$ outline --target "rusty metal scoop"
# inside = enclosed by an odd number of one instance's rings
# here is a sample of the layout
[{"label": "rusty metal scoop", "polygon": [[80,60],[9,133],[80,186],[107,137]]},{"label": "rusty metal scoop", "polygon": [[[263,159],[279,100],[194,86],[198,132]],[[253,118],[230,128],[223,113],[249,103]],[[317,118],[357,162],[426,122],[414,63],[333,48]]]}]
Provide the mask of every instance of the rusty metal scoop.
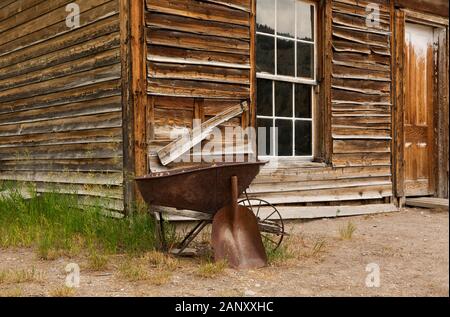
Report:
[{"label": "rusty metal scoop", "polygon": [[226,260],[231,267],[239,269],[247,269],[263,267],[267,265],[267,256],[263,244],[256,217],[252,211],[245,207],[238,204],[238,176],[231,176],[231,191],[232,201],[231,205],[225,206],[216,213],[213,220],[212,229],[212,245],[214,252],[215,261]]}]

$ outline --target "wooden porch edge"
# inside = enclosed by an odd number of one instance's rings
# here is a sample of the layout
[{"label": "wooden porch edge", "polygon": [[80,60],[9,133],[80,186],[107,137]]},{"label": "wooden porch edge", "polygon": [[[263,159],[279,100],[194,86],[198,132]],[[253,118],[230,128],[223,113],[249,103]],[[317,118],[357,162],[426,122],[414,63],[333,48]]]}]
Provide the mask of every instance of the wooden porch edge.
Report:
[{"label": "wooden porch edge", "polygon": [[[367,204],[369,205],[346,206],[281,206],[277,208],[284,220],[295,220],[310,219],[331,218],[353,216],[396,212],[400,209],[393,204]],[[160,210],[164,213],[166,219],[170,221],[194,221],[211,219],[208,215],[196,213],[196,212],[185,210],[181,211],[170,208],[164,208]],[[261,218],[267,217],[272,211],[272,209],[268,207],[261,207],[259,214]],[[180,216],[181,213],[185,216]]]}]

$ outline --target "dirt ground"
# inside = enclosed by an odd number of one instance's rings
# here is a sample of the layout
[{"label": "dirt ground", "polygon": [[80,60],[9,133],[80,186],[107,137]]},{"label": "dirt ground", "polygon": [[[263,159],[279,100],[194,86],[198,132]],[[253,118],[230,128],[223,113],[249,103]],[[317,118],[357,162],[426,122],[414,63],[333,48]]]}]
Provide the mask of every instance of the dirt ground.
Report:
[{"label": "dirt ground", "polygon": [[[33,250],[26,249],[12,250],[0,250],[0,270],[33,270],[38,273],[39,278],[24,279],[16,283],[0,283],[0,296],[277,296],[449,296],[449,211],[417,209],[406,209],[397,213],[291,223],[287,225],[291,236],[286,243],[291,255],[281,256],[267,268],[250,271],[237,271],[226,269],[211,277],[198,275],[201,259],[181,259],[170,272],[164,272],[161,279],[161,269],[148,264],[144,268],[147,278],[139,279],[139,275],[132,281],[121,276],[119,266],[125,260],[120,255],[109,260],[106,269],[99,271],[84,268],[85,258],[61,258],[51,261],[39,260]],[[72,291],[65,291],[66,274],[65,268],[68,263],[80,264],[80,287]],[[366,287],[366,279],[369,273],[365,270],[370,263],[380,270],[380,287]],[[350,221],[357,229],[350,240],[343,240],[339,229],[346,227]],[[147,276],[156,276],[158,283]],[[160,275],[150,275],[158,271]]]}]

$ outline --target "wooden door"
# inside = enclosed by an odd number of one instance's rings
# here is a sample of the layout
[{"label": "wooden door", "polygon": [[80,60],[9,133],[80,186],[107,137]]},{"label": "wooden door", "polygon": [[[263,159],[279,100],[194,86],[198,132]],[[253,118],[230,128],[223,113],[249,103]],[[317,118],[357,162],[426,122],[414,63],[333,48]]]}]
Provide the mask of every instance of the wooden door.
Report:
[{"label": "wooden door", "polygon": [[405,47],[406,51],[405,62],[405,97],[404,120],[404,131],[405,187],[405,195],[409,196],[430,195],[434,194],[433,177],[433,89],[434,76],[433,73],[434,68],[433,53],[433,28],[417,24],[407,23],[405,30]]}]

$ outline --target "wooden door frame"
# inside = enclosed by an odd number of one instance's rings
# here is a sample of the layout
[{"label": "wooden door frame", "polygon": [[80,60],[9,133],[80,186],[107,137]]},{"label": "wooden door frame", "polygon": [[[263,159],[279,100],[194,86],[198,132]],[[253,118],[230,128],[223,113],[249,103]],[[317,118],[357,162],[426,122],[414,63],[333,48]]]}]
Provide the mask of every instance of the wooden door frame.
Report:
[{"label": "wooden door frame", "polygon": [[394,191],[397,197],[404,199],[405,195],[404,184],[405,180],[404,161],[404,117],[405,95],[406,88],[404,80],[405,70],[404,59],[406,55],[405,46],[405,26],[407,22],[415,23],[433,27],[435,30],[435,35],[434,42],[438,44],[435,51],[435,69],[436,79],[433,100],[434,133],[435,135],[433,146],[433,161],[435,162],[430,180],[436,190],[435,196],[440,197],[448,197],[448,68],[448,37],[449,23],[448,19],[405,9],[397,9],[395,12],[395,20],[393,52],[394,78],[393,88],[395,94],[392,120],[393,126],[393,175]]}]

